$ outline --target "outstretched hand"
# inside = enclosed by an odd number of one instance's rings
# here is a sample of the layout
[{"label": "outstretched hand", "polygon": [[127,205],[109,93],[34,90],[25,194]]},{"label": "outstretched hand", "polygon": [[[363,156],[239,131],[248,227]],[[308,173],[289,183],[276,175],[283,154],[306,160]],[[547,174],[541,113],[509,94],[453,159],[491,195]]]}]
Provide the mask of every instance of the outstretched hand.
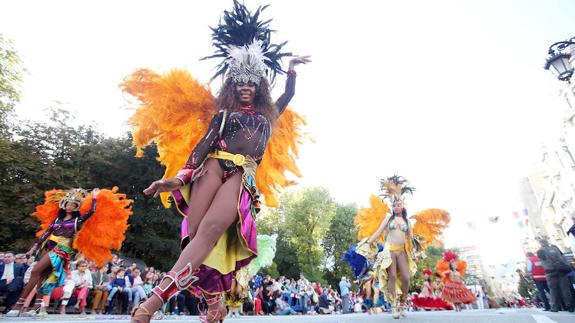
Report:
[{"label": "outstretched hand", "polygon": [[289,63],[289,69],[292,70],[293,70],[295,66],[301,64],[305,64],[311,62],[309,54],[305,56],[298,56],[291,59]]},{"label": "outstretched hand", "polygon": [[154,182],[147,188],[142,192],[147,195],[152,195],[156,197],[162,192],[170,192],[174,191],[178,189],[182,186],[182,182],[176,178],[171,178],[167,179],[162,179]]}]

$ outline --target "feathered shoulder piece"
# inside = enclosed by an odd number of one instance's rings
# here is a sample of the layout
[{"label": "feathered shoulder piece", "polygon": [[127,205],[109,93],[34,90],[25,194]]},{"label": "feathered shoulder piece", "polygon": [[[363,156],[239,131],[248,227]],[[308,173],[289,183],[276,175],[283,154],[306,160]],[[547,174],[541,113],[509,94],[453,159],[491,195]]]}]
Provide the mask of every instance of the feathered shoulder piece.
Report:
[{"label": "feathered shoulder piece", "polygon": [[411,216],[410,218],[416,221],[413,227],[413,234],[420,237],[420,241],[424,249],[431,245],[440,246],[442,245],[441,238],[443,231],[450,223],[450,216],[447,211],[440,209],[425,209]]},{"label": "feathered shoulder piece", "polygon": [[63,190],[57,189],[53,190],[47,191],[44,194],[45,198],[45,202],[43,204],[36,206],[36,210],[31,214],[35,217],[40,221],[41,226],[41,230],[36,233],[36,236],[39,237],[44,233],[56,218],[60,209],[59,203],[67,196],[67,192]]},{"label": "feathered shoulder piece", "polygon": [[463,260],[458,260],[456,264],[456,270],[463,276],[467,267],[467,262]]},{"label": "feathered shoulder piece", "polygon": [[[380,198],[372,194],[369,199],[370,203],[370,208],[360,208],[354,220],[354,224],[358,230],[358,240],[371,237],[375,233],[390,210],[387,204]],[[377,240],[382,243],[386,240],[383,234]]]},{"label": "feathered shoulder piece", "polygon": [[222,76],[232,77],[234,81],[253,82],[259,85],[260,77],[267,76],[273,84],[276,75],[285,73],[281,67],[281,58],[293,55],[281,51],[286,42],[279,44],[272,44],[271,35],[274,31],[270,29],[270,20],[260,21],[260,15],[268,6],[261,6],[253,13],[238,1],[234,0],[234,6],[232,11],[224,11],[223,16],[218,25],[211,28],[213,45],[216,49],[215,53],[202,59],[218,58],[223,60],[216,66],[216,72],[212,79]]},{"label": "feathered shoulder piece", "polygon": [[302,175],[296,161],[298,157],[298,147],[302,144],[304,140],[310,138],[304,132],[306,121],[302,116],[288,107],[280,116],[275,124],[270,140],[267,146],[262,160],[257,169],[256,176],[256,181],[259,192],[264,198],[265,204],[271,207],[275,207],[278,205],[277,194],[283,189],[297,183],[289,179],[287,174],[290,173],[299,178]]},{"label": "feathered shoulder piece", "polygon": [[[137,149],[137,156],[142,157],[142,148],[155,141],[157,145],[160,163],[166,167],[164,178],[173,178],[186,162],[192,150],[205,134],[212,118],[217,112],[213,97],[209,89],[197,81],[187,71],[176,69],[165,75],[158,74],[148,69],[140,69],[126,78],[121,85],[122,90],[137,99],[139,103],[135,105],[135,112],[129,121],[132,128],[133,143]],[[162,193],[161,197],[164,205],[169,208],[168,198],[171,193]]]},{"label": "feathered shoulder piece", "polygon": [[404,178],[397,175],[395,175],[390,177],[380,180],[380,189],[382,197],[388,199],[392,204],[397,202],[404,203],[404,194],[408,193],[412,195],[415,190],[413,187],[409,186],[409,182]]},{"label": "feathered shoulder piece", "polygon": [[[102,189],[98,195],[96,209],[89,219],[84,223],[74,242],[74,248],[79,250],[88,259],[95,262],[100,266],[112,258],[111,250],[120,250],[122,244],[125,239],[125,232],[128,227],[128,219],[132,214],[132,200],[127,199],[125,194],[118,193],[118,186],[111,189]],[[85,199],[80,208],[80,213],[85,214],[90,210],[92,203],[92,194]]]}]

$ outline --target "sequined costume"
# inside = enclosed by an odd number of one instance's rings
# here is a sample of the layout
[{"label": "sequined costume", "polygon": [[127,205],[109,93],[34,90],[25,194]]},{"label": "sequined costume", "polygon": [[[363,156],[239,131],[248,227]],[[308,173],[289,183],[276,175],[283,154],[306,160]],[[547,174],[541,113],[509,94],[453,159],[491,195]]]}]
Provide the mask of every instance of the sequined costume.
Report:
[{"label": "sequined costume", "polygon": [[[448,212],[440,209],[427,209],[419,212],[408,218],[404,206],[404,193],[411,193],[415,190],[408,185],[407,181],[397,175],[381,180],[381,189],[383,197],[388,199],[392,204],[401,206],[403,213],[396,216],[403,218],[402,224],[395,221],[396,217],[382,198],[372,194],[369,208],[360,208],[354,222],[357,229],[359,243],[347,258],[352,267],[360,268],[361,261],[352,260],[364,258],[375,275],[374,280],[378,283],[387,300],[392,304],[394,317],[400,313],[404,313],[407,299],[407,286],[401,286],[401,274],[412,276],[417,272],[417,259],[425,257],[425,249],[432,244],[441,244],[440,239],[443,230],[448,224],[450,220]],[[400,254],[405,252],[406,266],[403,273],[398,267],[396,271],[395,286],[388,286],[390,266],[395,265],[392,259],[392,252]],[[395,234],[396,241],[390,241],[391,234]],[[406,240],[398,243],[397,238]],[[415,224],[411,223],[410,219],[415,220]],[[383,249],[377,246],[382,243]]]},{"label": "sequined costume", "polygon": [[463,260],[459,260],[459,255],[451,250],[448,250],[444,252],[442,259],[438,260],[436,267],[439,274],[441,275],[443,283],[443,288],[441,294],[441,298],[447,302],[452,303],[457,306],[461,304],[470,304],[476,301],[476,296],[470,291],[467,288],[461,281],[467,267],[467,263]]},{"label": "sequined costume", "polygon": [[[259,112],[254,110],[254,106],[246,106],[227,114],[221,110],[211,121],[206,134],[194,149],[183,169],[177,175],[185,184],[183,188],[172,193],[178,209],[186,217],[189,211],[188,200],[191,190],[191,183],[203,175],[203,165],[207,159],[216,157],[215,154],[227,153],[234,155],[229,159],[218,158],[219,165],[224,172],[223,182],[234,174],[243,171],[241,187],[238,204],[239,227],[237,232],[238,238],[229,237],[229,231],[222,236],[196,275],[199,279],[192,290],[197,294],[205,293],[214,294],[230,291],[236,272],[257,256],[257,236],[255,218],[260,208],[259,193],[256,186],[255,175],[257,165],[261,162],[272,131],[272,122]],[[295,92],[295,72],[289,72],[285,92],[276,102],[279,114],[284,111]],[[181,230],[182,238],[181,249],[185,247],[189,241],[188,230],[188,221],[184,217]],[[241,242],[241,250],[237,251],[235,246],[231,246],[226,242],[230,239]],[[244,156],[247,160],[238,163],[233,160],[233,156]],[[230,255],[227,259],[221,259],[222,254]]]},{"label": "sequined costume", "polygon": [[[95,262],[99,265],[112,258],[110,249],[119,250],[124,239],[124,234],[128,226],[127,221],[131,213],[131,200],[126,199],[124,194],[117,193],[118,188],[99,190],[97,196],[82,189],[62,190],[52,190],[45,193],[45,202],[37,206],[33,216],[40,220],[42,229],[37,232],[37,240],[30,252],[40,252],[43,260],[47,256],[49,260],[42,272],[45,277],[33,272],[29,283],[25,286],[23,298],[36,286],[39,295],[50,295],[53,289],[64,284],[71,257],[79,250],[86,258]],[[66,206],[71,202],[73,210],[70,214]]]},{"label": "sequined costume", "polygon": [[[277,206],[276,194],[286,187],[296,183],[285,175],[301,176],[296,163],[298,145],[303,137],[301,130],[305,120],[287,106],[295,92],[296,73],[290,63],[284,93],[274,103],[268,96],[276,74],[283,75],[280,59],[292,55],[281,51],[285,43],[271,44],[269,21],[259,21],[260,14],[266,7],[261,7],[253,14],[240,2],[234,0],[234,10],[224,12],[219,25],[211,28],[215,54],[208,57],[222,59],[212,80],[221,75],[225,80],[216,98],[208,89],[185,71],[175,70],[165,76],[146,70],[137,71],[127,78],[122,86],[125,91],[139,100],[132,120],[134,143],[138,150],[154,141],[158,144],[159,160],[166,168],[164,176],[171,184],[176,177],[183,185],[171,193],[175,206],[184,217],[181,228],[181,243],[182,253],[175,267],[153,292],[163,304],[179,290],[187,289],[206,296],[209,309],[204,320],[215,321],[222,315],[216,308],[221,295],[231,290],[234,282],[247,283],[242,270],[258,255],[257,235],[255,218],[260,208],[260,199],[269,206]],[[225,214],[225,219],[233,221],[231,227],[227,222],[218,227],[224,233],[210,236],[209,243],[204,243],[207,233],[198,231],[191,240],[192,225],[200,225],[203,220],[189,224],[197,219],[192,213],[194,205],[190,205],[192,197],[205,191],[194,192],[203,182],[199,180],[214,169],[209,159],[216,159],[222,171],[221,184],[209,177],[215,188],[242,174],[236,210]],[[156,308],[154,299],[143,305],[134,317],[150,317],[149,308]],[[236,90],[243,87],[254,87],[252,99],[241,99]],[[232,197],[223,195],[212,200],[210,207],[216,207],[230,202]],[[191,254],[188,244],[204,244],[201,256]],[[174,185],[160,194],[164,205],[169,206],[169,192]],[[190,260],[194,255],[201,259]]]},{"label": "sequined costume", "polygon": [[49,255],[53,269],[52,273],[38,286],[38,293],[45,295],[50,295],[53,289],[59,286],[63,286],[66,276],[69,271],[69,263],[75,252],[73,245],[74,236],[81,229],[83,224],[92,216],[96,209],[97,204],[96,199],[92,199],[91,209],[78,217],[66,220],[58,217],[54,221],[38,239],[35,245],[37,249],[45,250]]}]

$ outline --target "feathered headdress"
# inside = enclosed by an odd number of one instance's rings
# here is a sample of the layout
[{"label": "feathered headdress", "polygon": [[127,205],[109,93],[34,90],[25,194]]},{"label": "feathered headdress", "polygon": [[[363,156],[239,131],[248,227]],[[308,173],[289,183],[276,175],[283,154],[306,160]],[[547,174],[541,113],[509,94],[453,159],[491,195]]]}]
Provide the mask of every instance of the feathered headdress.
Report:
[{"label": "feathered headdress", "polygon": [[409,186],[409,182],[404,178],[395,174],[394,176],[383,179],[380,180],[380,189],[382,197],[387,199],[393,204],[397,202],[404,203],[404,197],[403,195],[407,193],[412,194],[415,190],[414,188]]},{"label": "feathered headdress", "polygon": [[217,49],[214,54],[201,59],[220,58],[224,60],[216,66],[216,72],[212,80],[220,76],[230,78],[235,82],[252,82],[259,85],[261,78],[267,76],[273,84],[276,74],[284,74],[280,62],[283,57],[293,55],[289,53],[281,52],[282,47],[287,43],[271,44],[271,35],[274,31],[269,28],[271,20],[259,21],[260,13],[269,6],[259,6],[253,15],[246,6],[235,0],[233,11],[225,11],[219,25],[211,28],[213,45]]},{"label": "feathered headdress", "polygon": [[448,250],[444,252],[442,260],[446,262],[451,262],[456,261],[459,257],[459,255],[453,251],[452,250]]},{"label": "feathered headdress", "polygon": [[70,202],[75,204],[76,206],[73,211],[78,211],[83,201],[88,195],[88,191],[80,188],[72,189],[66,191],[59,191],[56,193],[49,196],[50,202],[57,202],[61,209],[66,209],[66,204]]}]

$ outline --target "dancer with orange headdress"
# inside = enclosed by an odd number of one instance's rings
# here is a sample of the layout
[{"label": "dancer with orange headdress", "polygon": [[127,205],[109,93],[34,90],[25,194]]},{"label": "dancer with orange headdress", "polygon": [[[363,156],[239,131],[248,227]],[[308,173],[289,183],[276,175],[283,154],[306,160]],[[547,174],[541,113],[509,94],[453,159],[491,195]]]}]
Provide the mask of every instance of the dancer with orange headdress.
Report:
[{"label": "dancer with orange headdress", "polygon": [[111,191],[95,189],[89,194],[85,189],[73,189],[68,191],[54,190],[45,193],[45,203],[36,207],[34,214],[41,222],[42,230],[37,233],[38,239],[27,254],[31,255],[41,252],[40,259],[33,269],[29,281],[26,285],[14,310],[22,314],[29,304],[25,304],[26,297],[37,287],[37,301],[33,312],[42,312],[47,305],[51,293],[54,288],[63,285],[69,269],[70,259],[78,249],[88,259],[93,261],[102,266],[104,262],[112,258],[111,249],[119,250],[124,239],[124,234],[128,226],[127,221],[131,213],[131,200],[126,199],[125,195],[117,193],[118,189],[114,187]]},{"label": "dancer with orange headdress", "polygon": [[447,250],[444,254],[442,259],[437,262],[437,270],[442,277],[444,284],[441,296],[443,300],[454,304],[455,311],[461,311],[461,304],[470,304],[476,302],[476,296],[470,291],[466,287],[462,282],[462,278],[467,267],[467,263],[462,260],[458,260],[459,255],[451,250]]},{"label": "dancer with orange headdress", "polygon": [[[440,209],[427,209],[419,212],[408,218],[404,203],[404,194],[415,191],[403,177],[395,175],[391,177],[381,180],[381,189],[383,197],[391,202],[393,208],[392,211],[382,199],[375,196],[370,197],[371,208],[361,208],[355,219],[355,224],[358,229],[358,237],[360,241],[355,252],[364,257],[373,264],[372,268],[386,298],[392,305],[392,315],[395,319],[406,316],[407,301],[410,277],[417,271],[416,259],[425,257],[425,249],[432,244],[441,244],[440,236],[450,220],[448,212]],[[379,248],[378,243],[383,244],[383,251]],[[414,220],[415,224],[411,223],[410,219]]]},{"label": "dancer with orange headdress", "polygon": [[276,75],[284,73],[280,63],[281,58],[292,54],[280,52],[284,44],[272,44],[269,21],[259,21],[263,6],[253,14],[243,5],[234,0],[234,10],[224,12],[221,24],[213,28],[212,40],[217,52],[208,58],[222,58],[213,79],[221,76],[225,79],[216,97],[184,71],[174,71],[164,77],[147,70],[137,71],[123,83],[124,90],[138,99],[141,103],[131,121],[134,127],[134,143],[139,149],[152,141],[158,144],[159,159],[166,167],[164,178],[151,184],[143,193],[156,195],[161,194],[164,204],[171,192],[178,209],[185,217],[182,226],[182,253],[170,272],[153,291],[153,295],[133,312],[133,321],[148,322],[159,308],[180,290],[188,289],[205,297],[209,308],[200,315],[203,322],[222,322],[226,313],[222,295],[230,291],[239,271],[257,256],[257,247],[255,217],[260,207],[260,192],[270,206],[277,204],[274,194],[281,188],[294,183],[286,178],[286,171],[299,175],[295,160],[303,119],[286,107],[295,93],[296,66],[310,62],[307,56],[290,59],[284,95],[274,102],[271,98],[270,90]]},{"label": "dancer with orange headdress", "polygon": [[441,297],[435,295],[436,286],[433,280],[433,271],[429,269],[424,269],[422,273],[424,278],[424,281],[422,287],[421,292],[412,296],[412,302],[414,307],[423,309],[428,310],[433,310],[442,309],[449,310],[453,307],[448,303],[444,301]]}]

